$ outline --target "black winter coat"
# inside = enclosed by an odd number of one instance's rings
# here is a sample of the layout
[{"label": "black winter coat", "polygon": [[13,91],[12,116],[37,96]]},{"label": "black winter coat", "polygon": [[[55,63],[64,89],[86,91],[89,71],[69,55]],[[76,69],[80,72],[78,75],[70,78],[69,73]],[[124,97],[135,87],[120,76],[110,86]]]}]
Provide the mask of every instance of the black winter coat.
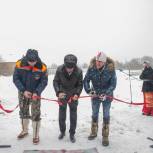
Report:
[{"label": "black winter coat", "polygon": [[66,66],[62,65],[57,68],[55,76],[53,82],[53,84],[57,97],[60,92],[64,92],[67,96],[68,97],[70,97],[76,94],[79,96],[81,93],[83,86],[83,77],[82,70],[80,68],[76,67],[75,68],[72,74],[70,75],[66,72],[65,67]]},{"label": "black winter coat", "polygon": [[41,93],[47,85],[48,81],[47,69],[46,65],[41,62],[41,60],[38,61],[34,67],[29,66],[28,63],[25,58],[22,58],[22,59],[16,62],[16,65],[13,76],[13,81],[16,86],[18,89],[18,90],[22,92],[27,91],[34,93],[38,93],[36,94],[41,95]]},{"label": "black winter coat", "polygon": [[140,76],[140,79],[145,81],[143,83],[142,90],[144,92],[152,92],[153,90],[153,69],[150,67],[147,68],[146,66],[145,68],[142,72]]}]

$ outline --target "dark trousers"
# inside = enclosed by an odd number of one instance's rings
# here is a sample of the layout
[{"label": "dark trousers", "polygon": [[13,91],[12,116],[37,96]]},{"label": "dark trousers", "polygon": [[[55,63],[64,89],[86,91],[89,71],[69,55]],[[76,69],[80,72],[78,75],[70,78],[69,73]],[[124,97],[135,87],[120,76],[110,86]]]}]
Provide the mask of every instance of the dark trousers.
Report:
[{"label": "dark trousers", "polygon": [[64,102],[62,106],[59,106],[59,125],[61,133],[64,133],[66,130],[66,125],[65,120],[66,122],[66,117],[67,105],[69,105],[70,115],[70,126],[69,133],[73,135],[75,134],[76,127],[77,123],[77,109],[78,101],[75,101],[70,103]]}]

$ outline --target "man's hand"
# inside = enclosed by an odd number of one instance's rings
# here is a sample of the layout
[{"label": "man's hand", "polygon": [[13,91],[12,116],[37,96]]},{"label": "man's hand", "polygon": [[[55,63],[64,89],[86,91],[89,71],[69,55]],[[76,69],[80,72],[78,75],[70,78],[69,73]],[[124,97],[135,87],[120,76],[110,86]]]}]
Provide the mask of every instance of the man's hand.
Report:
[{"label": "man's hand", "polygon": [[38,97],[37,93],[33,93],[32,100],[36,101],[38,98]]},{"label": "man's hand", "polygon": [[58,98],[60,99],[64,99],[66,95],[66,94],[62,92],[58,94]]},{"label": "man's hand", "polygon": [[73,101],[77,101],[79,97],[76,93],[72,98]]},{"label": "man's hand", "polygon": [[32,97],[32,93],[28,91],[24,91],[23,95],[25,96],[23,97],[30,99]]},{"label": "man's hand", "polygon": [[95,91],[91,90],[88,94],[90,94],[88,95],[92,97],[92,98],[97,96]]},{"label": "man's hand", "polygon": [[106,99],[106,95],[105,94],[101,94],[99,97],[99,98],[101,101],[105,101]]}]

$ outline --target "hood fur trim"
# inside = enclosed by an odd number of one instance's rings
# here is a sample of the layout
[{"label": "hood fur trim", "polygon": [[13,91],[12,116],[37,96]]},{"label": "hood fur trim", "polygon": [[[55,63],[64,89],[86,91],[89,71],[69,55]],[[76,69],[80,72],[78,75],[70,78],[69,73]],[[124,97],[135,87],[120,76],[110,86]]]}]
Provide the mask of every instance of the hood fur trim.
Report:
[{"label": "hood fur trim", "polygon": [[[115,70],[115,62],[109,57],[107,57],[106,64],[109,70],[111,71]],[[89,66],[89,68],[95,67],[96,65],[96,57],[95,57],[91,59]]]}]

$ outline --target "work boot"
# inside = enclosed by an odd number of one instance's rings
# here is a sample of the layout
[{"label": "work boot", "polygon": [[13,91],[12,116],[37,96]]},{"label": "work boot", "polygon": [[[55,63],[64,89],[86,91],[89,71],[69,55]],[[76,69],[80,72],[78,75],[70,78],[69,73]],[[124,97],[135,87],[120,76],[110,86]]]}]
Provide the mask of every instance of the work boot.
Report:
[{"label": "work boot", "polygon": [[109,144],[109,138],[108,140],[109,132],[109,124],[105,124],[104,122],[102,130],[102,145],[104,146],[108,146]]},{"label": "work boot", "polygon": [[88,140],[93,140],[96,136],[97,138],[98,126],[98,122],[93,122],[92,120],[91,127],[91,132],[89,136],[88,135]]}]

